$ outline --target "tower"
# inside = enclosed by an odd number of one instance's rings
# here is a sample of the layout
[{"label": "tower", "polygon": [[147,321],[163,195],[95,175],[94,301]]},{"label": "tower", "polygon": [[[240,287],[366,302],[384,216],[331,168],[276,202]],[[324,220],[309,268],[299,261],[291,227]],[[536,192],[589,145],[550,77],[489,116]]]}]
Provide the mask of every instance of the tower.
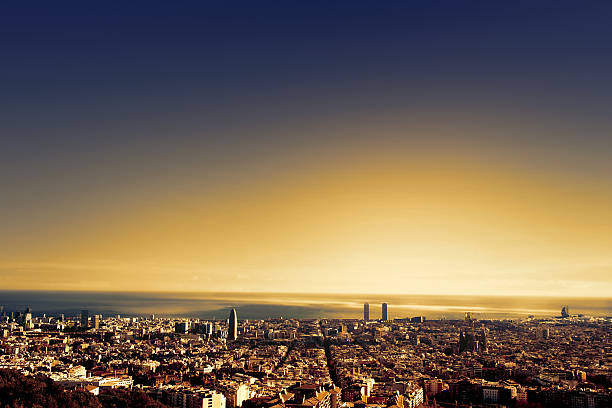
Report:
[{"label": "tower", "polygon": [[486,352],[488,351],[488,339],[487,335],[488,329],[487,329],[483,327],[481,333],[480,337],[481,349]]},{"label": "tower", "polygon": [[81,312],[81,327],[86,328],[88,328],[89,324],[89,314],[88,310],[84,309]]},{"label": "tower", "polygon": [[561,314],[562,317],[565,318],[570,316],[569,313],[569,305],[568,307],[567,305],[562,307]]},{"label": "tower", "polygon": [[235,309],[230,310],[229,320],[228,335],[228,339],[232,340],[236,340],[237,338],[237,328],[238,324],[237,313]]},{"label": "tower", "polygon": [[30,330],[33,329],[34,326],[32,320],[32,312],[30,307],[27,307],[24,313],[24,327],[26,330]]},{"label": "tower", "polygon": [[364,317],[363,319],[367,321],[370,319],[369,310],[369,303],[364,303]]},{"label": "tower", "polygon": [[388,318],[387,303],[382,303],[382,320],[387,322]]}]

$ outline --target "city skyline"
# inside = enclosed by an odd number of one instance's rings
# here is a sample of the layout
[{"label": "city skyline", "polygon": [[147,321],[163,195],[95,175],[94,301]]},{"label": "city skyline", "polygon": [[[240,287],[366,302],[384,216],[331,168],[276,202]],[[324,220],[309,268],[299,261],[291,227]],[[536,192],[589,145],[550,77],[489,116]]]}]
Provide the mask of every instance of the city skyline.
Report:
[{"label": "city skyline", "polygon": [[432,408],[448,406],[468,408],[482,403],[505,407],[579,408],[583,407],[608,408],[612,402],[609,361],[604,360],[612,318],[569,313],[569,305],[562,305],[561,315],[518,319],[479,319],[468,311],[463,318],[430,320],[420,316],[389,320],[379,319],[237,319],[236,309],[231,309],[229,320],[148,316],[92,315],[92,325],[86,318],[90,313],[88,309],[75,316],[34,315],[30,308],[14,313],[0,313],[0,388],[4,402],[15,406],[25,400],[47,401],[42,406],[64,406],[67,400],[75,401],[72,406],[92,408],[114,408],[121,399],[127,407],[165,408],[170,407],[235,408],[348,408],[356,406],[378,408]]},{"label": "city skyline", "polygon": [[359,1],[330,7],[319,4],[283,5],[215,4],[79,5],[3,5],[0,20],[3,78],[0,163],[0,285],[7,290],[168,292],[280,292],[522,296],[609,297],[612,292],[612,147],[610,113],[612,95],[609,4],[539,3],[376,4]]},{"label": "city skyline", "polygon": [[[120,315],[126,317],[148,316],[198,318],[221,320],[235,309],[243,319],[291,318],[312,319],[364,319],[366,309],[370,321],[384,320],[384,305],[387,305],[387,320],[412,318],[421,316],[428,319],[463,319],[466,313],[480,319],[525,319],[535,316],[540,318],[559,316],[560,306],[565,307],[560,316],[568,316],[571,305],[572,314],[601,317],[612,316],[612,306],[607,298],[507,297],[483,296],[408,296],[382,295],[378,297],[340,294],[318,295],[253,293],[249,294],[151,293],[114,293],[26,292],[0,292],[5,313],[20,312],[28,307],[34,315],[40,316],[43,312],[52,315],[81,316],[84,309],[91,315]],[[364,305],[363,299],[370,301]]]}]

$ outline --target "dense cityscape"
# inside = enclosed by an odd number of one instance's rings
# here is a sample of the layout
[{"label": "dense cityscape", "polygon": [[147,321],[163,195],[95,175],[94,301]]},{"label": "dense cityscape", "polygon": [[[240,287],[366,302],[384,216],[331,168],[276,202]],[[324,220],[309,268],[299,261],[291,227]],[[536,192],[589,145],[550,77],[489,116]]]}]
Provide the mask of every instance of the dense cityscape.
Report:
[{"label": "dense cityscape", "polygon": [[240,320],[236,310],[232,308],[226,321],[178,318],[103,316],[84,310],[77,316],[47,316],[41,311],[3,311],[0,323],[0,368],[5,376],[9,371],[31,377],[48,378],[67,392],[87,393],[103,401],[105,396],[119,391],[146,396],[149,406],[220,408],[347,408],[480,407],[576,407],[595,408],[612,406],[612,318],[572,315],[566,305],[557,317],[496,320],[477,320],[468,312],[463,320],[428,320],[423,316],[388,319],[389,306],[385,303],[375,313],[366,302],[362,319],[292,319]]}]

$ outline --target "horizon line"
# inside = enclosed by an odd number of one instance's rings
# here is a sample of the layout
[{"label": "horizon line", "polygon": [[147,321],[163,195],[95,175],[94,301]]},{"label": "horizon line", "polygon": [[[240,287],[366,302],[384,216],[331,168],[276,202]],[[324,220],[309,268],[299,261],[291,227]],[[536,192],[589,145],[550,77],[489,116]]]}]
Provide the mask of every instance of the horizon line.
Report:
[{"label": "horizon line", "polygon": [[499,298],[508,297],[512,298],[516,297],[527,298],[557,298],[580,299],[612,299],[612,296],[602,296],[598,295],[590,296],[578,296],[572,295],[566,296],[542,294],[486,294],[488,295],[470,293],[462,294],[426,293],[400,293],[396,292],[388,293],[371,293],[369,294],[361,292],[312,292],[290,291],[193,291],[167,290],[161,291],[151,290],[107,290],[85,289],[0,289],[0,293],[5,292],[38,292],[61,293],[110,293],[133,294],[202,294],[221,295],[244,294],[267,295],[312,295],[363,296],[364,298],[374,296],[429,296],[434,297],[438,296],[445,297],[494,297]]}]

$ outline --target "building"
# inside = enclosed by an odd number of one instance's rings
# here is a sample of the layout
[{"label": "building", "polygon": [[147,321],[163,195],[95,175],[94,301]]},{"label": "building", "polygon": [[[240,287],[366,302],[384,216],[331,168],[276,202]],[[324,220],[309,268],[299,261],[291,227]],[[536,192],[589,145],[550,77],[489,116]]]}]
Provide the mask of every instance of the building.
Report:
[{"label": "building", "polygon": [[238,324],[237,313],[235,309],[232,309],[230,312],[228,330],[228,339],[232,340],[236,340],[238,336],[237,328]]},{"label": "building", "polygon": [[517,389],[517,402],[526,403],[527,403],[528,399],[528,395],[527,390],[526,388],[520,387],[521,388]]},{"label": "building", "polygon": [[366,321],[368,321],[370,319],[369,308],[369,303],[364,303],[364,315],[363,319]]},{"label": "building", "polygon": [[186,402],[185,406],[196,408],[226,408],[226,399],[224,395],[213,390],[206,390],[192,393],[187,395]]},{"label": "building", "polygon": [[93,318],[93,325],[94,329],[99,329],[100,327],[100,315],[94,315]]},{"label": "building", "polygon": [[98,394],[99,396],[100,387],[98,386],[92,385],[88,385],[84,387],[84,389],[85,391],[97,396]]},{"label": "building", "polygon": [[517,399],[517,390],[515,386],[509,385],[502,382],[498,384],[494,383],[487,385],[482,386],[482,401],[487,404],[493,403],[494,404],[501,404],[507,406],[511,404],[511,401]]},{"label": "building", "polygon": [[25,310],[24,315],[24,326],[25,330],[30,330],[34,328],[34,327],[32,319],[32,313],[30,307],[29,307]]},{"label": "building", "polygon": [[214,331],[213,324],[210,322],[201,323],[199,328],[201,333],[204,334],[209,337],[213,335]]},{"label": "building", "polygon": [[405,394],[403,397],[403,403],[400,405],[404,408],[411,408],[422,407],[424,399],[424,395],[423,388],[419,386],[414,386],[410,388],[412,389],[407,389]]},{"label": "building", "polygon": [[382,319],[383,321],[387,321],[388,319],[388,311],[387,307],[388,307],[387,303],[383,303],[382,306]]},{"label": "building", "polygon": [[242,407],[249,408],[338,408],[338,396],[340,392],[340,388],[334,388],[329,390],[322,386],[317,384],[301,383],[299,382],[292,386],[275,395],[253,398],[244,402]]},{"label": "building", "polygon": [[499,400],[499,388],[497,387],[483,387],[482,390],[483,398],[483,402],[488,403],[497,403]]},{"label": "building", "polygon": [[321,386],[316,384],[297,384],[289,388],[288,391],[283,398],[285,407],[288,408],[332,408],[332,394]]},{"label": "building", "polygon": [[480,334],[479,341],[479,346],[481,350],[487,352],[489,343],[488,340],[488,334],[487,336],[488,330],[489,329],[483,328]]},{"label": "building", "polygon": [[192,408],[226,408],[226,400],[224,395],[213,390],[205,389],[198,389],[194,390],[182,389],[175,390],[169,389],[157,395],[156,398],[166,405],[171,407]]},{"label": "building", "polygon": [[180,322],[175,322],[175,333],[180,334],[188,334],[190,326],[189,321],[182,321]]},{"label": "building", "polygon": [[424,389],[425,393],[429,398],[436,395],[448,388],[444,382],[441,379],[435,378],[424,380]]},{"label": "building", "polygon": [[231,386],[227,386],[223,387],[223,394],[226,399],[226,407],[241,407],[243,402],[251,398],[251,394],[255,395],[251,391],[247,383],[237,383],[232,381]]},{"label": "building", "polygon": [[561,317],[566,318],[570,316],[569,311],[569,306],[566,305],[562,307],[561,313]]},{"label": "building", "polygon": [[86,328],[90,327],[89,326],[89,311],[85,309],[84,308],[81,312],[81,327]]}]

